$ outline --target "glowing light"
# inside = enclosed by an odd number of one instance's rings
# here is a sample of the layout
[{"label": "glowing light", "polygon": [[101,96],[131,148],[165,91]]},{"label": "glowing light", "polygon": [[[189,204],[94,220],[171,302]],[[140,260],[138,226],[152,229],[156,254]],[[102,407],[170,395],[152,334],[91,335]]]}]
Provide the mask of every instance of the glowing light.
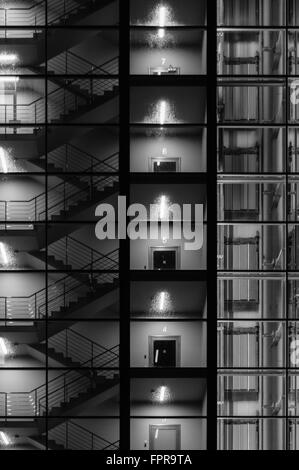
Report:
[{"label": "glowing light", "polygon": [[160,114],[159,116],[160,120],[160,124],[163,125],[165,124],[166,114],[166,103],[165,101],[161,101],[160,106]]},{"label": "glowing light", "polygon": [[155,432],[155,439],[158,439],[159,429],[157,428]]},{"label": "glowing light", "polygon": [[164,26],[165,28],[166,14],[167,12],[165,7],[164,6],[160,6],[159,11],[159,25],[158,36],[161,40],[162,39],[165,37],[165,31]]},{"label": "glowing light", "polygon": [[166,394],[166,388],[165,386],[161,386],[160,391],[159,400],[160,402],[164,402]]},{"label": "glowing light", "polygon": [[5,247],[6,246],[2,243],[4,242],[0,242],[0,251],[2,259],[4,264],[7,265],[9,264],[9,261]]},{"label": "glowing light", "polygon": [[164,39],[165,35],[165,29],[163,28],[159,28],[158,31],[158,36],[160,39]]},{"label": "glowing light", "polygon": [[5,151],[1,146],[0,148],[0,160],[1,166],[3,173],[7,173],[8,171],[8,169],[6,159]]},{"label": "glowing light", "polygon": [[165,292],[161,292],[160,294],[159,305],[159,310],[162,311],[164,310],[165,306],[166,294]]},{"label": "glowing light", "polygon": [[167,217],[168,213],[168,208],[167,197],[164,195],[162,195],[160,199],[159,214],[159,215],[161,219],[165,219]]},{"label": "glowing light", "polygon": [[159,25],[160,27],[164,27],[165,26],[166,16],[167,11],[165,6],[160,6],[159,11]]},{"label": "glowing light", "polygon": [[17,83],[19,81],[19,77],[7,76],[1,76],[0,78],[0,82],[5,83]]},{"label": "glowing light", "polygon": [[10,442],[6,434],[2,431],[0,431],[0,437],[2,441],[4,444],[5,445],[7,446],[11,443]]},{"label": "glowing light", "polygon": [[8,350],[4,339],[2,338],[0,338],[0,348],[3,355],[7,355],[8,354]]},{"label": "glowing light", "polygon": [[0,56],[0,64],[12,64],[17,61],[17,55],[15,54],[11,54],[1,53]]},{"label": "glowing light", "polygon": [[162,155],[167,155],[168,151],[167,153],[167,149],[165,146],[162,150]]},{"label": "glowing light", "polygon": [[152,299],[151,303],[150,312],[154,315],[163,315],[170,314],[173,310],[173,305],[169,292],[160,290],[162,291],[157,292]]}]

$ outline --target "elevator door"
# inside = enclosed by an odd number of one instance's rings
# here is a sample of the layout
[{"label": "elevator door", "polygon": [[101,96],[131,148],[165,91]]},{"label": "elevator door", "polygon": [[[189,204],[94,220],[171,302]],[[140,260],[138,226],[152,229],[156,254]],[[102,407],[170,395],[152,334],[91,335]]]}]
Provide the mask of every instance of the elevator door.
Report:
[{"label": "elevator door", "polygon": [[153,340],[153,347],[154,367],[176,367],[176,340]]},{"label": "elevator door", "polygon": [[157,250],[153,252],[153,266],[155,270],[175,270],[176,268],[176,250]]},{"label": "elevator door", "polygon": [[172,161],[168,160],[170,161],[154,161],[153,164],[153,171],[156,172],[176,172],[177,170],[177,165],[176,161]]},{"label": "elevator door", "polygon": [[161,425],[150,425],[150,440],[149,438],[150,446],[150,450],[179,450],[181,446],[180,445],[180,425],[171,425],[167,426]]}]

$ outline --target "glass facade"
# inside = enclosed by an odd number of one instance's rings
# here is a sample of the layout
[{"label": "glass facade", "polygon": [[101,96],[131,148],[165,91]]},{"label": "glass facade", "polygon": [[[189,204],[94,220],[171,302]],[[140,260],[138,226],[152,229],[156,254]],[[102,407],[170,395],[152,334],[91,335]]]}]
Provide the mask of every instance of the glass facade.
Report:
[{"label": "glass facade", "polygon": [[297,348],[296,307],[298,270],[297,261],[297,192],[298,176],[296,167],[297,153],[296,139],[298,122],[297,79],[297,37],[299,1],[242,1],[218,0],[217,49],[218,83],[217,87],[218,169],[218,399],[218,450],[297,450]]}]

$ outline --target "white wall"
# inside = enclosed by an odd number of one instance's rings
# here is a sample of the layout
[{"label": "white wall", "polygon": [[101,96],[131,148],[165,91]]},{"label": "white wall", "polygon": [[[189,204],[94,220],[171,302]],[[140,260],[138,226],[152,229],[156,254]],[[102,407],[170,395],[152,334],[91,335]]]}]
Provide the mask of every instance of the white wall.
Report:
[{"label": "white wall", "polygon": [[131,450],[149,450],[149,426],[152,425],[166,424],[171,425],[181,425],[181,450],[206,450],[206,420],[202,419],[183,419],[179,418],[166,420],[150,418],[151,419],[131,419],[131,433],[130,437],[131,441]]},{"label": "white wall", "polygon": [[170,240],[165,243],[160,240],[134,240],[130,242],[130,268],[136,270],[142,270],[149,269],[149,247],[180,247],[181,251],[181,270],[206,270],[206,236],[205,234],[206,230],[204,230],[204,245],[200,250],[194,251],[188,251],[184,250],[184,240]]},{"label": "white wall", "polygon": [[[206,323],[202,322],[161,322],[131,322],[131,367],[149,367],[149,336],[181,336],[181,367],[205,367],[206,363]],[[165,327],[168,330],[165,332]]]},{"label": "white wall", "polygon": [[140,416],[159,417],[163,416],[166,417],[187,416],[185,417],[204,416],[205,414],[205,410],[202,404],[199,402],[193,401],[195,402],[183,403],[174,403],[163,405],[155,403],[148,403],[136,402],[131,405],[131,415],[136,417]]},{"label": "white wall", "polygon": [[38,387],[46,383],[46,375],[45,371],[39,370],[0,370],[0,392],[29,392]]},{"label": "white wall", "polygon": [[45,276],[41,273],[26,273],[26,276],[22,273],[0,273],[0,297],[11,296],[29,296],[42,289],[45,288]]},{"label": "white wall", "polygon": [[205,40],[203,43],[192,47],[188,46],[184,47],[179,46],[171,48],[150,48],[147,44],[142,47],[137,47],[131,46],[130,63],[130,74],[142,74],[147,75],[149,67],[160,67],[162,63],[161,57],[166,58],[165,67],[171,65],[175,67],[180,67],[180,74],[183,75],[189,74],[190,75],[206,74],[206,53]]},{"label": "white wall", "polygon": [[131,171],[136,172],[149,172],[149,162],[151,158],[159,158],[163,159],[162,152],[162,148],[167,148],[167,158],[181,158],[181,172],[206,172],[206,131],[200,128],[201,137],[185,136],[142,136],[132,135],[130,143],[130,159]]},{"label": "white wall", "polygon": [[45,191],[44,181],[45,181],[43,177],[30,177],[21,175],[23,176],[10,176],[5,178],[1,180],[0,189],[0,200],[13,201],[28,201],[36,196],[37,196]]},{"label": "white wall", "polygon": [[101,322],[103,321],[97,323],[93,322],[79,322],[71,326],[71,329],[93,341],[107,348],[110,348],[119,344],[119,326],[118,322]]}]

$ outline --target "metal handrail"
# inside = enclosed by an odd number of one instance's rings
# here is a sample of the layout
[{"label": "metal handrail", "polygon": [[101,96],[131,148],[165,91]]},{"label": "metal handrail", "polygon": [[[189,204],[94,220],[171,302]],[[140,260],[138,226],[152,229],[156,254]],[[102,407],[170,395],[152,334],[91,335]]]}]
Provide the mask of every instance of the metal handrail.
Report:
[{"label": "metal handrail", "polygon": [[79,74],[90,75],[99,72],[106,75],[118,75],[118,63],[120,57],[116,56],[110,59],[99,65],[93,63],[85,58],[82,57],[76,53],[69,50],[67,50],[52,58],[48,62],[48,70],[50,70],[56,74],[70,74],[81,75]]},{"label": "metal handrail", "polygon": [[[79,110],[80,106],[90,104],[103,95],[108,92],[112,92],[118,85],[118,80],[113,78],[97,79],[90,77],[88,78],[80,78],[69,81],[62,87],[58,87],[48,93],[47,97],[48,105],[48,119],[51,121],[57,119],[63,120],[66,115]],[[45,122],[45,111],[46,101],[44,95],[29,103],[23,104],[0,104],[0,124],[15,123],[40,124]],[[70,88],[75,85],[80,91],[80,97]]]},{"label": "metal handrail", "polygon": [[90,172],[95,170],[98,172],[103,168],[104,171],[116,172],[118,169],[118,162],[119,152],[116,152],[102,160],[72,144],[67,143],[62,146],[48,153],[48,163],[56,164],[59,170],[71,172],[70,171]]},{"label": "metal handrail", "polygon": [[79,449],[90,450],[104,450],[110,447],[116,450],[118,449],[117,444],[116,443],[110,443],[110,442],[81,426],[77,426],[74,430],[75,423],[67,421],[66,422],[58,426],[53,430],[50,430],[49,434],[49,438],[54,440],[57,443],[64,446],[65,449],[70,449],[75,450]]},{"label": "metal handrail", "polygon": [[14,325],[14,320],[30,320],[43,319],[46,315],[51,316],[57,311],[62,308],[68,308],[71,302],[77,302],[80,296],[84,298],[88,293],[90,296],[90,291],[95,292],[98,288],[109,287],[115,287],[115,282],[118,278],[118,272],[115,268],[115,264],[113,261],[113,272],[97,273],[92,274],[89,285],[83,283],[69,274],[51,284],[46,288],[41,289],[32,295],[23,297],[16,296],[12,297],[0,297],[0,322],[4,321],[6,326],[10,326]]},{"label": "metal handrail", "polygon": [[84,450],[117,450],[119,447],[119,440],[111,442],[95,433],[90,431],[81,425],[73,422],[74,421],[67,420],[67,421],[57,426],[53,429],[49,430],[49,439],[52,439],[59,444],[63,445],[65,449],[70,449],[75,450],[79,449]]},{"label": "metal handrail", "polygon": [[116,269],[118,266],[118,249],[113,250],[107,255],[91,247],[79,240],[69,235],[68,235],[54,242],[48,246],[48,250],[47,252],[48,256],[52,256],[59,261],[64,263],[65,266],[71,266],[71,268],[83,270],[103,269]]},{"label": "metal handrail", "polygon": [[113,187],[118,180],[117,176],[93,175],[80,177],[80,181],[84,189],[79,189],[76,185],[77,180],[72,182],[72,177],[71,177],[49,189],[47,193],[48,204],[46,208],[46,191],[26,201],[14,200],[16,201],[8,201],[0,200],[0,221],[7,223],[13,221],[21,221],[31,223],[35,221],[40,221],[45,219],[47,213],[49,217],[59,214],[60,211],[67,211],[73,205],[79,202],[91,201],[97,192],[100,192]]},{"label": "metal handrail", "polygon": [[55,352],[62,353],[65,358],[69,358],[74,362],[79,362],[80,366],[91,367],[107,367],[111,368],[118,367],[119,351],[119,347],[115,346],[111,348],[107,348],[81,334],[78,333],[71,328],[67,328],[59,332],[48,338],[47,348],[53,348]]},{"label": "metal handrail", "polygon": [[[82,374],[77,371],[70,370],[56,377],[44,384],[35,388],[28,392],[0,392],[0,416],[5,416],[9,417],[18,416],[41,416],[46,410],[46,408],[51,409],[56,406],[60,406],[63,403],[68,403],[72,398],[76,398],[82,393],[87,393],[95,381],[108,380],[115,380],[115,368],[109,369],[102,369],[100,374],[90,376]],[[118,348],[118,345],[113,348]]]}]

